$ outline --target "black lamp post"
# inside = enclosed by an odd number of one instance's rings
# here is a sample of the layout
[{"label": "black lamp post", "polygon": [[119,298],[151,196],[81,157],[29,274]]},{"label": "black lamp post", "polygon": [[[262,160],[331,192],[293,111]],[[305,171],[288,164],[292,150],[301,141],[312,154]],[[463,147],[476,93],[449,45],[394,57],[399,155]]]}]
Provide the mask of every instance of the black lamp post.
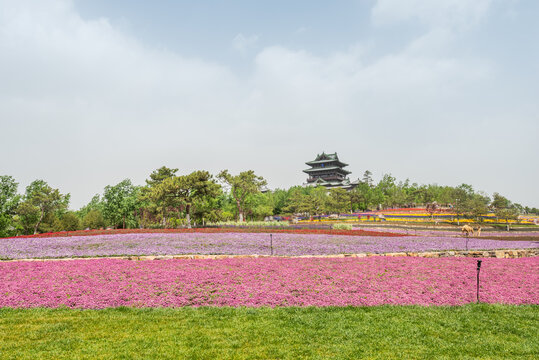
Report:
[{"label": "black lamp post", "polygon": [[272,234],[270,234],[270,244],[271,252],[271,256],[273,256],[273,247],[272,238]]},{"label": "black lamp post", "polygon": [[477,260],[477,286],[476,284],[477,292],[477,303],[479,303],[479,277],[480,271],[482,260]]}]

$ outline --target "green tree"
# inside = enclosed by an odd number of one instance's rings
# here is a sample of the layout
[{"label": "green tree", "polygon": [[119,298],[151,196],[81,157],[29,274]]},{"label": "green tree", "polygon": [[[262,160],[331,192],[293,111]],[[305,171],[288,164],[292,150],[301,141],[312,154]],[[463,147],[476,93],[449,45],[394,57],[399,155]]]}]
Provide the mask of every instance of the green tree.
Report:
[{"label": "green tree", "polygon": [[153,188],[152,194],[151,198],[156,200],[163,204],[162,206],[176,208],[179,213],[181,207],[185,208],[186,218],[187,224],[190,229],[192,209],[197,203],[203,208],[214,202],[207,201],[207,198],[216,197],[220,194],[220,186],[214,180],[211,174],[206,171],[195,171],[189,175],[169,177],[165,179],[158,185]]},{"label": "green tree", "polygon": [[96,210],[94,211],[98,211],[102,213],[103,209],[103,204],[101,200],[101,198],[99,194],[95,194],[92,198],[89,203],[77,211],[77,215],[82,219],[90,212]]},{"label": "green tree", "polygon": [[384,200],[384,196],[380,188],[371,186],[366,182],[362,181],[354,189],[350,191],[351,200],[355,209],[367,210],[376,205],[381,204]]},{"label": "green tree", "polygon": [[162,167],[155,170],[150,174],[150,179],[146,179],[146,184],[151,187],[152,187],[161,183],[166,179],[169,178],[174,177],[178,169],[172,169],[165,166],[162,166]]},{"label": "green tree", "polygon": [[472,218],[476,221],[481,223],[483,219],[482,216],[488,213],[488,206],[490,202],[489,197],[484,194],[472,194],[467,200],[464,204],[464,211],[467,216]]},{"label": "green tree", "polygon": [[5,237],[13,235],[14,228],[15,225],[13,219],[20,201],[20,195],[17,194],[18,183],[16,183],[13,177],[5,175],[0,177],[0,237]]},{"label": "green tree", "polygon": [[81,220],[81,227],[85,229],[87,228],[92,229],[98,229],[103,228],[107,225],[103,216],[103,203],[99,194],[95,194],[92,198],[89,203],[76,212],[78,216]]},{"label": "green tree", "polygon": [[223,194],[220,188],[219,190],[219,195],[215,196],[207,196],[195,201],[192,211],[193,219],[200,223],[204,225],[206,222],[210,222],[227,221],[233,218],[233,208],[230,213],[230,217],[226,219],[227,214],[225,214],[225,207],[222,202],[223,200]]},{"label": "green tree", "polygon": [[395,182],[395,178],[389,174],[384,174],[383,177],[376,186],[376,190],[382,195],[379,198],[379,204],[381,204],[385,207],[392,207],[398,203],[400,194],[397,194],[398,190],[397,185]]},{"label": "green tree", "polygon": [[273,202],[274,204],[273,215],[278,215],[283,213],[284,209],[287,205],[288,198],[289,196],[289,192],[285,190],[281,189],[277,189],[273,191]]},{"label": "green tree", "polygon": [[493,200],[491,204],[497,218],[505,220],[508,232],[510,229],[510,225],[509,220],[518,220],[519,213],[518,209],[506,198],[498,193],[493,193]]},{"label": "green tree", "polygon": [[18,207],[17,212],[24,227],[27,233],[33,226],[33,233],[37,234],[39,228],[45,218],[53,216],[56,213],[60,214],[67,209],[69,203],[70,195],[68,194],[64,195],[60,193],[58,189],[53,189],[44,180],[35,180],[27,187],[23,201]]},{"label": "green tree", "polygon": [[517,203],[513,203],[512,206],[513,207],[514,207],[518,214],[520,214],[524,212],[524,208],[521,204]]},{"label": "green tree", "polygon": [[517,209],[513,207],[507,207],[509,208],[499,209],[496,212],[496,216],[500,219],[501,219],[505,220],[507,229],[509,232],[510,228],[510,220],[517,220],[519,215],[519,213]]},{"label": "green tree", "polygon": [[73,212],[69,211],[56,218],[54,222],[54,231],[75,231],[81,229],[81,222],[78,216]]},{"label": "green tree", "polygon": [[216,208],[214,211],[210,211],[208,214],[215,218],[215,220],[208,220],[211,221],[231,221],[235,219],[236,206],[235,201],[230,193],[225,192],[221,191],[221,194],[214,199]]},{"label": "green tree", "polygon": [[392,176],[390,175],[392,174],[384,174],[382,178],[377,185],[377,186],[384,194],[385,195],[389,194],[392,189],[396,187],[396,183],[395,182],[396,178]]},{"label": "green tree", "polygon": [[347,212],[351,210],[351,198],[349,193],[347,190],[340,188],[333,188],[329,190],[328,203],[328,208],[329,212],[334,213],[340,213]]},{"label": "green tree", "polygon": [[313,215],[320,215],[324,214],[328,212],[328,189],[322,186],[319,186],[315,188],[309,188],[310,192],[309,194],[311,198],[311,208],[309,213]]},{"label": "green tree", "polygon": [[435,199],[438,203],[438,204],[442,204],[445,206],[451,203],[452,202],[451,197],[452,199],[451,193],[452,195],[453,188],[449,186],[439,186],[438,185],[436,194]]},{"label": "green tree", "polygon": [[371,203],[371,199],[372,189],[366,182],[360,182],[355,188],[350,191],[350,195],[353,209],[355,210],[367,210]]},{"label": "green tree", "polygon": [[110,224],[116,228],[121,224],[122,228],[126,229],[126,226],[133,227],[137,224],[135,212],[138,207],[139,199],[138,200],[139,189],[133,185],[129,179],[126,179],[121,182],[113,186],[106,186],[104,190],[102,201],[103,205],[103,216]]},{"label": "green tree", "polygon": [[384,202],[385,207],[403,207],[406,203],[407,195],[401,184],[392,187],[388,189],[387,193],[385,193]]},{"label": "green tree", "polygon": [[457,218],[458,225],[460,225],[460,219],[465,213],[469,207],[468,204],[474,193],[473,189],[470,185],[466,184],[462,184],[455,188],[451,192],[451,198],[453,209]]},{"label": "green tree", "polygon": [[504,209],[509,208],[511,203],[508,199],[496,192],[493,195],[491,206],[495,212],[500,209]]},{"label": "green tree", "polygon": [[102,211],[101,211],[97,209],[93,209],[89,211],[88,211],[82,220],[82,227],[86,229],[98,229],[102,228],[106,226]]},{"label": "green tree", "polygon": [[188,175],[175,178],[178,179],[176,193],[180,200],[185,205],[187,225],[190,229],[191,226],[191,208],[198,202],[203,202],[205,198],[218,196],[221,189],[219,185],[214,180],[211,174],[206,171],[195,171]]},{"label": "green tree", "polygon": [[363,175],[363,177],[362,182],[366,184],[367,185],[372,188],[373,187],[373,183],[372,174],[369,170],[366,170]]},{"label": "green tree", "polygon": [[248,195],[260,192],[263,187],[267,185],[266,180],[262,177],[257,175],[251,170],[242,172],[238,175],[233,176],[226,170],[224,170],[219,173],[218,178],[230,187],[230,191],[236,203],[238,213],[239,221],[244,222],[244,207],[246,198]]},{"label": "green tree", "polygon": [[274,200],[273,195],[270,191],[263,193],[257,193],[247,196],[245,203],[245,209],[246,215],[251,217],[251,219],[256,220],[263,220],[267,216],[273,215],[274,209]]},{"label": "green tree", "polygon": [[434,192],[434,188],[431,186],[422,185],[418,187],[413,191],[413,202],[417,204],[421,204],[424,205],[432,203],[436,201]]},{"label": "green tree", "polygon": [[291,214],[312,214],[312,203],[311,198],[309,194],[305,193],[305,189],[295,186],[297,187],[292,187],[289,191],[289,195],[287,201],[287,205],[283,207],[283,212]]},{"label": "green tree", "polygon": [[169,214],[169,210],[172,209],[179,213],[178,205],[163,191],[164,189],[162,185],[165,180],[173,178],[178,170],[179,169],[172,169],[164,166],[155,170],[154,170],[146,181],[146,187],[141,188],[140,197],[140,205],[143,207],[142,212],[147,216],[158,218],[160,217],[162,226],[166,226]]}]

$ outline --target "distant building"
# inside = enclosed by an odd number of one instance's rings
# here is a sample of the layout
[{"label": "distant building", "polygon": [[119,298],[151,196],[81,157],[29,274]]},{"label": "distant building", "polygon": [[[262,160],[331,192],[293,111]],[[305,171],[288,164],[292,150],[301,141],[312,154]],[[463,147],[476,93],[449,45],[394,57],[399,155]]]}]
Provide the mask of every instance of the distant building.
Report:
[{"label": "distant building", "polygon": [[318,155],[313,161],[306,162],[306,165],[310,166],[311,168],[302,171],[309,175],[307,182],[302,185],[307,186],[323,186],[329,188],[343,188],[348,190],[352,189],[359,184],[359,180],[352,182],[346,177],[352,173],[344,169],[348,164],[341,162],[336,153],[332,154],[327,154],[323,153]]}]

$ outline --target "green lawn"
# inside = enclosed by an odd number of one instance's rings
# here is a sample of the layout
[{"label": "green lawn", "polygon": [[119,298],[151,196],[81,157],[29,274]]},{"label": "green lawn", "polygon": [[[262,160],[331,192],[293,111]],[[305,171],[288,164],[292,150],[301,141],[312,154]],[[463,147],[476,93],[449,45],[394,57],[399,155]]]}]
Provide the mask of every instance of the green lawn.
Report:
[{"label": "green lawn", "polygon": [[231,358],[237,359],[358,358],[389,359],[477,358],[496,359],[539,359],[539,306],[513,306],[480,304],[455,307],[390,306],[351,308],[238,308],[131,309],[123,308],[100,310],[39,309],[24,310],[0,309],[0,359],[130,359],[134,358],[147,359],[208,359]]}]

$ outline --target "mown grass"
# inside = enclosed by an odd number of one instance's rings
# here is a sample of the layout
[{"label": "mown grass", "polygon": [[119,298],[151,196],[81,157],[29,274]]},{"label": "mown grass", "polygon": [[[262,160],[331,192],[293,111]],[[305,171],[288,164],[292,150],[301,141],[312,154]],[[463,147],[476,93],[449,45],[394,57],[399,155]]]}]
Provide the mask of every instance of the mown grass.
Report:
[{"label": "mown grass", "polygon": [[293,359],[310,358],[355,359],[359,358],[376,359],[469,359],[474,358],[497,359],[539,359],[539,306],[479,305],[454,307],[387,306],[352,308],[209,308],[143,309],[121,308],[101,310],[41,309],[0,309],[0,359],[195,359]]}]

